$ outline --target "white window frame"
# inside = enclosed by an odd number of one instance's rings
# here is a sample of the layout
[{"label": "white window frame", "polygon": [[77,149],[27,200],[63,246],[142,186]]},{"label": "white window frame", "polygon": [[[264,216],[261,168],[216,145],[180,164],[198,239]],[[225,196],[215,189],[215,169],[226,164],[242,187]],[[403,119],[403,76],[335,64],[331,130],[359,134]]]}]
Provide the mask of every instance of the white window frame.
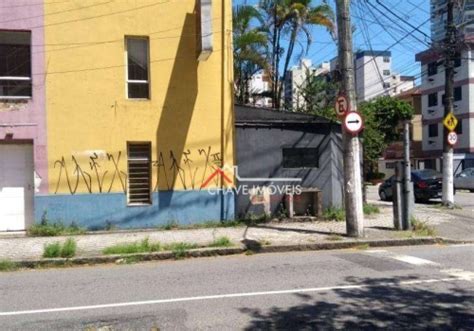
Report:
[{"label": "white window frame", "polygon": [[[30,70],[31,74],[31,76],[30,77],[24,76],[0,76],[0,80],[22,81],[32,81],[32,70]],[[33,87],[32,85],[31,88],[31,95],[29,96],[0,96],[0,100],[28,100],[32,99]],[[30,41],[29,39],[30,55],[30,68],[32,68],[32,50],[31,31],[27,31],[5,30],[0,30],[0,31],[5,32],[12,32],[10,33],[20,32],[29,33]]]},{"label": "white window frame", "polygon": [[[136,36],[126,35],[124,39],[125,43],[125,81],[126,85],[125,92],[125,96],[127,100],[138,101],[146,101],[151,99],[150,66],[150,41],[149,37],[145,36]],[[129,79],[128,74],[129,73],[128,66],[128,39],[139,39],[146,40],[148,44],[147,51],[147,66],[148,80],[135,80]],[[129,98],[129,83],[136,84],[148,84],[148,98]]]}]

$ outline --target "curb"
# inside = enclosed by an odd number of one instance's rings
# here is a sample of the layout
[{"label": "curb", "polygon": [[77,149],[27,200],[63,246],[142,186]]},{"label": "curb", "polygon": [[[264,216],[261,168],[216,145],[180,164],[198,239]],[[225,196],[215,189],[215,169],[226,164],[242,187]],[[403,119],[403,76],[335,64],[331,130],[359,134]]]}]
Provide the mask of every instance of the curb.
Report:
[{"label": "curb", "polygon": [[326,242],[306,244],[263,246],[256,242],[250,241],[239,247],[217,248],[201,248],[193,249],[183,252],[182,256],[177,257],[174,253],[169,251],[163,252],[130,254],[124,255],[104,255],[80,257],[68,258],[57,258],[30,260],[23,260],[11,261],[16,267],[27,269],[72,266],[76,266],[106,264],[124,264],[138,262],[167,260],[185,258],[193,258],[242,254],[246,252],[257,253],[270,253],[325,250],[351,249],[358,248],[363,249],[373,247],[390,247],[440,244],[459,244],[474,243],[470,241],[455,240],[441,237],[422,237],[418,238],[375,240],[355,240],[336,242]]}]

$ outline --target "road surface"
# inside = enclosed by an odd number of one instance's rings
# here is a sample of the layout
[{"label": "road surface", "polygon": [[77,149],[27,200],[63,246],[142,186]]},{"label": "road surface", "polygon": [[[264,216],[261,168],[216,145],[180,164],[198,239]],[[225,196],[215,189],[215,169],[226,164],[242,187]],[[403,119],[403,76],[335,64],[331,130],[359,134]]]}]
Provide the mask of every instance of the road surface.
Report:
[{"label": "road surface", "polygon": [[210,329],[214,330],[257,329],[348,329],[361,328],[470,330],[474,329],[474,245],[443,245],[383,249],[349,250],[245,255],[116,266],[107,266],[0,273],[0,330],[152,330]]}]

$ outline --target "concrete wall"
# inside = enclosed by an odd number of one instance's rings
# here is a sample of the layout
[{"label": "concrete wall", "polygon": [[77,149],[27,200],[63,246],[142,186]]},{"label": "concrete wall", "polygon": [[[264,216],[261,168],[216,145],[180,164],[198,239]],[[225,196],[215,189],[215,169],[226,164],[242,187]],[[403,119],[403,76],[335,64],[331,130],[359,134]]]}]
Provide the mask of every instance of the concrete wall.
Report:
[{"label": "concrete wall", "polygon": [[[343,169],[342,162],[342,153],[340,129],[337,125],[321,124],[298,124],[279,126],[274,124],[267,126],[260,125],[245,126],[237,124],[236,134],[237,154],[237,162],[240,177],[258,177],[272,178],[279,177],[300,178],[304,180],[299,184],[306,188],[318,188],[322,190],[323,204],[324,209],[330,206],[342,206]],[[282,150],[285,147],[320,147],[319,168],[297,169],[287,169],[282,166]],[[263,205],[251,205],[248,195],[238,194],[236,206],[238,218],[248,214],[263,214]],[[270,196],[272,213],[277,211],[283,200],[283,195]],[[264,186],[270,184],[271,180],[253,183],[242,181],[238,183]],[[295,182],[281,183],[282,184],[295,184]]]},{"label": "concrete wall", "polygon": [[0,30],[31,31],[32,85],[32,95],[31,99],[14,101],[0,100],[0,144],[4,140],[7,134],[14,134],[10,142],[27,140],[33,142],[34,148],[35,191],[43,193],[48,192],[47,147],[45,104],[45,72],[44,33],[43,6],[40,1],[36,1],[35,5],[31,5],[29,0],[2,0],[0,11]]}]

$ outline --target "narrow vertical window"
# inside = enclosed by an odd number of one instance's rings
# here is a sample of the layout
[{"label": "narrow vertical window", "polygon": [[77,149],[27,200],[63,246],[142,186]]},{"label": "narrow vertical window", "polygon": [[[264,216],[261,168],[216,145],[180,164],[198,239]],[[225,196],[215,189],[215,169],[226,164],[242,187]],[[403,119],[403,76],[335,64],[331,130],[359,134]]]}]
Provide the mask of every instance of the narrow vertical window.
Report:
[{"label": "narrow vertical window", "polygon": [[128,143],[128,204],[133,205],[151,204],[151,143],[147,142],[143,143]]},{"label": "narrow vertical window", "polygon": [[129,99],[149,99],[149,87],[150,83],[149,76],[149,40],[145,38],[126,37],[127,61],[127,93]]},{"label": "narrow vertical window", "polygon": [[0,99],[26,99],[32,97],[31,60],[31,33],[18,31],[0,31]]}]

